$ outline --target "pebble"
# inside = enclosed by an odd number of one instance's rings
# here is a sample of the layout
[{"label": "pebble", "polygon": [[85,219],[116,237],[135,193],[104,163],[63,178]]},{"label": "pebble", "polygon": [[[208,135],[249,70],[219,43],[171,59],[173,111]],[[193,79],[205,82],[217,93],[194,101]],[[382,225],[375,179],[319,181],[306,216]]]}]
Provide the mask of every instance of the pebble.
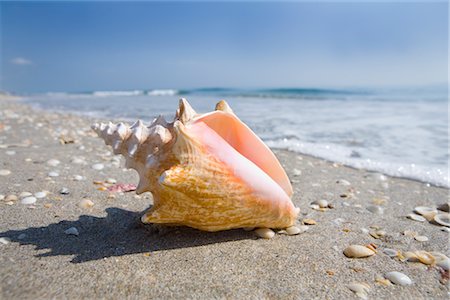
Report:
[{"label": "pebble", "polygon": [[79,234],[79,232],[77,228],[75,227],[71,227],[64,231],[64,233],[68,235],[73,235],[78,236]]},{"label": "pebble", "polygon": [[369,206],[368,205],[367,210],[370,212],[374,214],[381,215],[384,213],[384,209],[382,207],[378,206]]},{"label": "pebble", "polygon": [[6,154],[11,156],[16,154],[16,151],[10,150],[5,152]]},{"label": "pebble", "polygon": [[423,216],[413,213],[411,213],[407,215],[407,218],[415,221],[421,222],[425,222],[426,220]]},{"label": "pebble", "polygon": [[39,192],[36,192],[34,195],[35,197],[39,199],[41,198],[45,198],[47,196],[47,192],[43,191]]},{"label": "pebble", "polygon": [[94,206],[94,202],[93,202],[89,199],[82,199],[80,202],[80,207],[86,209],[90,208]]},{"label": "pebble", "polygon": [[6,176],[11,174],[11,171],[6,169],[1,169],[0,172],[0,176]]},{"label": "pebble", "polygon": [[429,240],[428,237],[424,236],[417,235],[419,236],[415,236],[414,239],[420,242],[425,242]]},{"label": "pebble", "polygon": [[112,178],[108,178],[107,180],[106,178],[106,183],[111,184],[116,184],[117,182],[118,181]]},{"label": "pebble", "polygon": [[47,164],[50,166],[55,167],[59,165],[60,163],[60,161],[56,159],[51,159],[47,161]]},{"label": "pebble", "polygon": [[395,284],[404,286],[406,285],[410,285],[412,284],[412,280],[406,275],[400,272],[394,271],[386,274],[385,277]]},{"label": "pebble", "polygon": [[394,249],[389,248],[385,248],[384,250],[383,248],[383,253],[392,258],[398,256],[398,251]]},{"label": "pebble", "polygon": [[21,200],[21,204],[28,205],[33,204],[38,200],[35,197],[31,196],[27,197],[26,197]]},{"label": "pebble", "polygon": [[6,237],[1,237],[0,240],[0,244],[6,245],[10,243],[10,239]]},{"label": "pebble", "polygon": [[67,195],[71,193],[70,192],[68,188],[64,187],[60,189],[59,193],[63,195]]},{"label": "pebble", "polygon": [[48,176],[53,177],[58,177],[59,175],[59,173],[55,171],[52,171],[48,173]]},{"label": "pebble", "polygon": [[369,291],[370,291],[370,286],[366,283],[361,283],[355,282],[348,285],[348,288],[355,293],[358,297],[363,299],[367,299]]},{"label": "pebble", "polygon": [[375,251],[372,250],[365,246],[357,245],[350,245],[343,251],[344,255],[350,258],[363,258],[371,256],[375,254]]},{"label": "pebble", "polygon": [[74,181],[80,181],[84,180],[84,177],[80,175],[74,175],[73,178]]},{"label": "pebble", "polygon": [[22,198],[20,199],[27,197],[34,195],[33,194],[29,192],[22,192],[19,194],[19,198]]},{"label": "pebble", "polygon": [[274,231],[268,228],[258,228],[260,229],[256,229],[255,232],[259,237],[266,239],[270,239],[274,237],[275,233]]},{"label": "pebble", "polygon": [[100,163],[99,163],[92,165],[92,169],[97,170],[102,170],[104,167],[104,165]]}]

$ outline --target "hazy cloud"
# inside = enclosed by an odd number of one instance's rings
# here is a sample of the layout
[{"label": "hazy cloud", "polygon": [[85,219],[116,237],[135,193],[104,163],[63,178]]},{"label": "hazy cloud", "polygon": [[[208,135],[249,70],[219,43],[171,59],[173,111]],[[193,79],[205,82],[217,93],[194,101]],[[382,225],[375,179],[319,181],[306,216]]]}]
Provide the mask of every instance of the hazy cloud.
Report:
[{"label": "hazy cloud", "polygon": [[11,64],[12,63],[16,65],[28,65],[32,64],[32,61],[29,60],[25,58],[21,57],[16,57],[11,60]]}]

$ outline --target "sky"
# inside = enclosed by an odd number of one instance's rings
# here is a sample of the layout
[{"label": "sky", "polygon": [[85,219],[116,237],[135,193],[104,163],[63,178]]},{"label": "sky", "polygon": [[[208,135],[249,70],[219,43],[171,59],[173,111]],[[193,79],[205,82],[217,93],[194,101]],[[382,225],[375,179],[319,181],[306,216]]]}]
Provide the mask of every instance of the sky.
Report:
[{"label": "sky", "polygon": [[205,2],[0,2],[1,63],[0,76],[0,90],[26,93],[56,91],[126,90],[135,89],[219,87],[257,88],[266,87],[367,87],[390,86],[423,86],[446,83],[448,75],[448,20],[449,8],[447,2],[420,3],[388,2],[371,3],[253,2],[212,3]]}]

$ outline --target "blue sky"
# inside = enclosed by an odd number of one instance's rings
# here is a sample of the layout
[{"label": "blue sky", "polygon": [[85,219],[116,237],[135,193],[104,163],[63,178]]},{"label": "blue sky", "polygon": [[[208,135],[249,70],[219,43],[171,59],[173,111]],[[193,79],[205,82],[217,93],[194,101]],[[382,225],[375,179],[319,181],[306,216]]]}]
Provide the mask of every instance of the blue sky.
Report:
[{"label": "blue sky", "polygon": [[19,92],[112,90],[163,88],[227,87],[332,87],[411,86],[438,84],[447,82],[448,50],[448,6],[447,2],[433,3],[271,3],[235,3],[81,2],[1,2],[1,89]]}]

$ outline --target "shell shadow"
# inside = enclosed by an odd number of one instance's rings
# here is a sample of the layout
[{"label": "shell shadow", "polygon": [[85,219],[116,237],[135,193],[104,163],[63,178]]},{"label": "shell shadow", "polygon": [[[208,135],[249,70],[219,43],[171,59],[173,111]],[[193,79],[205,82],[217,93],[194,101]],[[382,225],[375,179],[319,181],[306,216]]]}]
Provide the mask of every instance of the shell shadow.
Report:
[{"label": "shell shadow", "polygon": [[[119,208],[107,208],[107,217],[98,217],[86,215],[81,215],[77,221],[69,221],[65,220],[42,227],[32,227],[21,230],[11,230],[0,233],[0,237],[8,237],[13,242],[17,242],[23,245],[36,245],[35,250],[49,250],[48,252],[37,254],[36,257],[43,257],[65,255],[75,255],[71,262],[80,263],[110,257],[166,250],[185,248],[245,239],[256,239],[252,233],[241,230],[232,230],[217,232],[205,232],[185,227],[169,227],[145,225],[139,221],[143,213],[130,211]],[[76,227],[79,231],[79,236],[68,236],[63,232],[71,227]]]}]

